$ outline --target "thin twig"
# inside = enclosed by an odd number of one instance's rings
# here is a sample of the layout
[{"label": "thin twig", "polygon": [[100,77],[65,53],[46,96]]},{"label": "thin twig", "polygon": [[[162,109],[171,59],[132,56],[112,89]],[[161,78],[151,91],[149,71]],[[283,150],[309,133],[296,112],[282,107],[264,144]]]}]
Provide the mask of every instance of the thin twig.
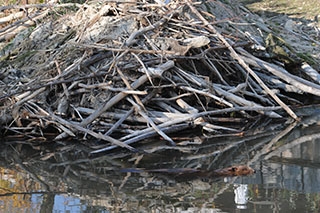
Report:
[{"label": "thin twig", "polygon": [[244,69],[248,71],[252,76],[271,97],[293,118],[296,120],[300,120],[299,119],[293,111],[284,103],[278,98],[274,92],[267,87],[264,83],[255,73],[245,62],[236,52],[233,48],[221,34],[204,18],[192,4],[193,3],[189,0],[187,2],[187,3],[193,13],[196,14],[203,23],[219,38],[228,49],[230,52],[232,57],[234,57]]}]

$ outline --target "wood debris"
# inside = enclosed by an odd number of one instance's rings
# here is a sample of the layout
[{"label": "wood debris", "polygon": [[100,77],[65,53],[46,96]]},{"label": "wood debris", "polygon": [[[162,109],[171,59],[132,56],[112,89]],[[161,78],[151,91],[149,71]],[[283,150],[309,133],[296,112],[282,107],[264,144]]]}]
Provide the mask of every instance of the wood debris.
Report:
[{"label": "wood debris", "polygon": [[[156,136],[166,140],[169,145],[177,145],[170,135],[195,128],[199,133],[214,134],[242,134],[258,120],[266,118],[275,119],[291,117],[295,120],[300,120],[292,108],[307,104],[311,98],[314,104],[320,95],[319,75],[316,70],[296,54],[296,50],[283,43],[283,39],[271,34],[272,30],[255,15],[237,3],[231,5],[218,1],[166,1],[166,3],[139,1],[106,1],[102,3],[88,1],[84,4],[48,4],[0,7],[0,12],[11,11],[10,15],[0,18],[0,24],[6,26],[0,30],[0,40],[3,44],[0,53],[0,120],[2,136],[19,135],[27,139],[39,138],[61,140],[68,138],[96,139],[105,143],[100,147],[96,147],[92,153],[98,153],[120,147],[134,151],[138,151],[131,144]],[[285,55],[276,51],[280,48],[285,48]],[[28,11],[21,15],[20,7]],[[25,23],[35,27],[26,27]],[[280,44],[275,42],[281,40]]]}]

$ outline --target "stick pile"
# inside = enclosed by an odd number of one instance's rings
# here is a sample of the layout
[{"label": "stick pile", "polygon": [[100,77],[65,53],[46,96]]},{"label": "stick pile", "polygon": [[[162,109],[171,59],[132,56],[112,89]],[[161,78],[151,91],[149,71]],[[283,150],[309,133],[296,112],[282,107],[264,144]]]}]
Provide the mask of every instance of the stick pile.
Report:
[{"label": "stick pile", "polygon": [[[269,42],[267,47],[265,40],[271,31],[259,18],[240,5],[235,4],[231,5],[217,1],[171,1],[167,4],[140,1],[104,1],[104,3],[90,2],[82,5],[74,4],[28,5],[32,10],[28,15],[39,14],[26,20],[35,24],[36,28],[28,28],[14,35],[14,39],[0,51],[0,107],[2,131],[5,136],[16,134],[32,140],[47,139],[54,135],[55,141],[67,138],[91,137],[107,142],[92,153],[97,153],[121,147],[134,151],[133,143],[159,135],[171,145],[176,144],[169,134],[192,128],[196,126],[201,127],[203,132],[214,134],[227,133],[240,135],[259,117],[281,118],[287,115],[296,120],[300,120],[290,106],[306,104],[306,98],[320,96],[319,74],[311,67],[301,61],[289,64],[281,57],[274,57],[270,48],[279,46]],[[19,23],[13,22],[0,31],[0,38],[7,39],[6,35]],[[15,8],[0,7],[1,11]]]}]

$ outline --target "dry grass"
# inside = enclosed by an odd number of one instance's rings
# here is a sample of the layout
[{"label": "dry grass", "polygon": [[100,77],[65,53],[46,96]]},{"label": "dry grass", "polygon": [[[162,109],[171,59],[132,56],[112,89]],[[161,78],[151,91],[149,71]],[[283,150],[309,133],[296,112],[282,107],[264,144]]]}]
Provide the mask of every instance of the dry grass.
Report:
[{"label": "dry grass", "polygon": [[256,1],[248,0],[242,0],[243,3],[250,9],[255,12],[262,13],[266,12],[277,13],[281,13],[286,14],[292,17],[300,18],[304,18],[312,20],[317,16],[320,15],[320,4],[319,0],[279,0],[275,1],[269,0]]},{"label": "dry grass", "polygon": [[46,1],[42,0],[0,0],[0,5],[3,6],[18,4],[36,4],[43,3]]},{"label": "dry grass", "polygon": [[[16,5],[33,4],[39,4],[46,3],[49,1],[47,0],[0,0],[0,5],[3,6],[12,5]],[[59,3],[83,3],[86,1],[84,0],[60,0]]]}]

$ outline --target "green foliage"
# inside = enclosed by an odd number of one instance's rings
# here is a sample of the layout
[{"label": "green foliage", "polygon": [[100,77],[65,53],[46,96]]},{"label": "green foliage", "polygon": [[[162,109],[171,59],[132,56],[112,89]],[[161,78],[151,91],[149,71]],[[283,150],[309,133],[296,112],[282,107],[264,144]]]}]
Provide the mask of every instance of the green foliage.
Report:
[{"label": "green foliage", "polygon": [[307,53],[297,53],[298,56],[310,65],[316,65],[317,63],[317,62],[313,57],[311,54],[306,52]]}]

